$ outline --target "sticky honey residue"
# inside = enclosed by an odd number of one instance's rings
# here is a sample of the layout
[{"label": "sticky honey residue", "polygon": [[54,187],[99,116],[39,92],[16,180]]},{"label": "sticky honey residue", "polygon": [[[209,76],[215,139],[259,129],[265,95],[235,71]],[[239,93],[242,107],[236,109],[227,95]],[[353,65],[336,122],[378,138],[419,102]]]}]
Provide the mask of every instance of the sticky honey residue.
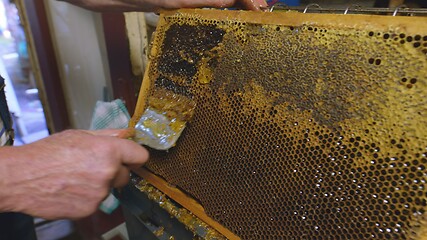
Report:
[{"label": "sticky honey residue", "polygon": [[208,60],[210,60],[205,58],[203,59],[202,59],[200,64],[198,68],[198,75],[195,76],[198,76],[198,81],[202,84],[208,84],[212,81],[213,77],[213,75],[212,71],[209,67],[208,64]]},{"label": "sticky honey residue", "polygon": [[148,99],[148,106],[159,112],[167,117],[171,120],[174,120],[172,126],[174,128],[179,128],[193,117],[194,111],[196,105],[194,101],[188,97],[171,92],[163,89],[159,89],[154,92]]},{"label": "sticky honey residue", "polygon": [[161,123],[163,124],[159,124],[157,123],[159,122],[154,119],[148,119],[144,121],[143,120],[143,125],[148,128],[152,130],[155,136],[159,136],[164,132],[167,127],[167,124]]}]

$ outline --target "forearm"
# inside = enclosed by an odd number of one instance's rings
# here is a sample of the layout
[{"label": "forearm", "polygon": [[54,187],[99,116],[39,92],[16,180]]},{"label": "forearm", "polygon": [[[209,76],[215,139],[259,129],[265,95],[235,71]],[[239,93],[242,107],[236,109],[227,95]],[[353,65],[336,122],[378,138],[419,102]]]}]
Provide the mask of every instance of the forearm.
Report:
[{"label": "forearm", "polygon": [[[90,180],[92,178],[85,175],[93,168],[95,161],[89,161],[82,163],[81,159],[85,158],[89,159],[90,152],[82,155],[78,150],[83,147],[78,146],[78,140],[69,142],[66,136],[65,139],[55,140],[49,143],[40,142],[17,147],[9,147],[11,146],[0,147],[0,164],[1,168],[0,183],[0,212],[20,212],[36,216],[42,216],[46,218],[56,218],[55,214],[59,214],[61,205],[68,207],[68,212],[78,212],[83,206],[76,206],[71,202],[76,198],[75,196],[84,194],[87,185],[91,185]],[[72,185],[79,181],[78,187]],[[63,216],[72,215],[69,213],[65,213]]]},{"label": "forearm", "polygon": [[14,147],[8,146],[0,147],[0,164],[1,168],[0,177],[0,212],[20,212],[29,213],[30,206],[36,208],[33,197],[37,198],[36,193],[44,193],[48,187],[44,186],[37,181],[50,175],[61,173],[61,167],[59,162],[55,163],[49,162],[51,152],[46,149],[42,146],[33,147],[29,145],[24,146]]},{"label": "forearm", "polygon": [[[95,154],[92,149],[85,149],[83,142],[81,147],[79,139],[71,140],[73,131],[68,133],[60,134],[61,138],[57,139],[49,140],[51,137],[38,142],[18,147],[0,147],[0,164],[1,168],[0,185],[0,212],[20,212],[49,219],[72,216],[83,211],[86,213],[91,209],[95,209],[97,204],[107,192],[109,179],[103,180],[101,184],[93,184],[92,181],[91,171],[96,171],[95,167],[96,161],[91,156]],[[94,188],[97,200],[91,203],[82,204],[78,199],[84,199],[83,195],[90,195]],[[83,132],[77,132],[84,135],[88,135]],[[79,152],[81,148],[85,152]],[[66,209],[61,209],[62,205]]]},{"label": "forearm", "polygon": [[21,147],[11,147],[7,146],[3,147],[0,147],[0,212],[20,211],[19,210],[22,200],[17,193],[19,186],[15,185],[17,181],[21,181],[20,178],[24,177],[25,173],[18,168],[25,168],[25,164],[23,167],[20,159],[21,153],[20,154]]}]

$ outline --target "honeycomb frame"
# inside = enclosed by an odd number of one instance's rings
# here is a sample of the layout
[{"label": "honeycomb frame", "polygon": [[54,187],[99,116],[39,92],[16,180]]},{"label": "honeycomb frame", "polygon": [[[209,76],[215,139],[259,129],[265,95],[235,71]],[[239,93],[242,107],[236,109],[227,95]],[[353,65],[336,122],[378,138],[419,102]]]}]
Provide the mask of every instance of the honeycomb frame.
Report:
[{"label": "honeycomb frame", "polygon": [[197,103],[195,114],[175,147],[167,152],[151,151],[151,159],[146,168],[199,201],[208,215],[243,239],[343,238],[350,239],[374,238],[387,239],[424,239],[427,234],[426,212],[427,120],[427,18],[365,15],[306,14],[290,12],[266,13],[212,10],[181,10],[162,14],[151,49],[150,62],[144,77],[136,110],[130,125],[135,123],[145,109],[147,97],[160,88],[190,97]]}]

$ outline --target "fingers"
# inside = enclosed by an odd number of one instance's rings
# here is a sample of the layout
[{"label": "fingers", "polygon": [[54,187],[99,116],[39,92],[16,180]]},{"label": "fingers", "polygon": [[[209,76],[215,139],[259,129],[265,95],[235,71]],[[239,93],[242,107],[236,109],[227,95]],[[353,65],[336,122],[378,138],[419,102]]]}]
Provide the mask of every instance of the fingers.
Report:
[{"label": "fingers", "polygon": [[115,145],[114,148],[118,150],[123,164],[128,165],[134,165],[139,166],[143,164],[148,160],[149,154],[147,150],[143,147],[138,144],[133,142],[125,139],[134,137],[135,130],[130,128],[126,129],[113,129],[91,130],[84,130],[84,132],[93,135],[98,136],[117,137],[115,138],[107,139],[110,143]]},{"label": "fingers", "polygon": [[265,0],[242,0],[238,2],[240,3],[238,4],[242,5],[242,8],[245,9],[249,10],[253,10],[257,11],[262,9],[268,7],[268,5]]},{"label": "fingers", "polygon": [[238,6],[244,9],[251,10],[259,10],[268,6],[267,5],[265,0],[173,0],[175,1],[167,0],[112,0],[108,1],[98,0],[62,0],[81,7],[92,10],[101,12],[110,11],[157,11],[160,9],[168,9],[191,8],[209,7],[220,8]]},{"label": "fingers", "polygon": [[105,136],[113,136],[110,134],[115,134],[113,135],[117,137],[105,139],[105,144],[107,144],[111,147],[121,160],[121,163],[128,166],[129,165],[140,166],[144,164],[148,160],[149,156],[149,152],[145,148],[138,144],[134,142],[127,139],[122,139],[128,137],[134,134],[134,131],[126,129],[125,130],[117,132],[105,130],[107,131],[95,131],[100,134],[108,134]]},{"label": "fingers", "polygon": [[221,8],[239,6],[244,9],[251,10],[259,10],[268,6],[265,0],[190,0],[172,1],[164,0],[160,1],[156,0],[153,4],[161,8],[171,9],[186,8],[200,8],[204,7]]},{"label": "fingers", "polygon": [[143,165],[148,160],[149,156],[149,152],[143,147],[136,143],[132,142],[128,140],[118,139],[114,139],[118,142],[119,141],[126,141],[130,144],[121,144],[118,146],[122,149],[120,149],[120,156],[124,165],[136,165],[134,166]]},{"label": "fingers", "polygon": [[133,129],[127,128],[129,129],[110,129],[92,130],[81,130],[84,131],[86,133],[97,136],[109,136],[121,138],[125,139],[128,138],[133,137],[135,133]]},{"label": "fingers", "polygon": [[116,188],[125,186],[129,181],[130,176],[130,172],[128,168],[124,166],[121,166],[117,172],[117,173],[112,183],[112,187]]}]

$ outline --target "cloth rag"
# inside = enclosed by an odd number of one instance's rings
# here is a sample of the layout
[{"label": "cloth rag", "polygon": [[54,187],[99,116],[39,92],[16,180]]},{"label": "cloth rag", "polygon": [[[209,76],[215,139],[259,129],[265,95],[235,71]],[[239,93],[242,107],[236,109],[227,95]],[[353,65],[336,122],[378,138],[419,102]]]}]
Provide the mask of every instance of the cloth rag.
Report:
[{"label": "cloth rag", "polygon": [[[118,99],[111,102],[106,102],[98,101],[95,106],[90,126],[90,130],[109,129],[123,129],[128,127],[130,116],[125,105],[122,100]],[[106,199],[100,204],[100,210],[107,214],[111,214],[118,207],[120,203],[118,199],[111,193],[110,193]]]},{"label": "cloth rag", "polygon": [[105,102],[99,101],[96,103],[91,123],[90,130],[105,129],[120,129],[127,128],[130,118],[128,111],[122,100],[118,99],[111,102]]}]

